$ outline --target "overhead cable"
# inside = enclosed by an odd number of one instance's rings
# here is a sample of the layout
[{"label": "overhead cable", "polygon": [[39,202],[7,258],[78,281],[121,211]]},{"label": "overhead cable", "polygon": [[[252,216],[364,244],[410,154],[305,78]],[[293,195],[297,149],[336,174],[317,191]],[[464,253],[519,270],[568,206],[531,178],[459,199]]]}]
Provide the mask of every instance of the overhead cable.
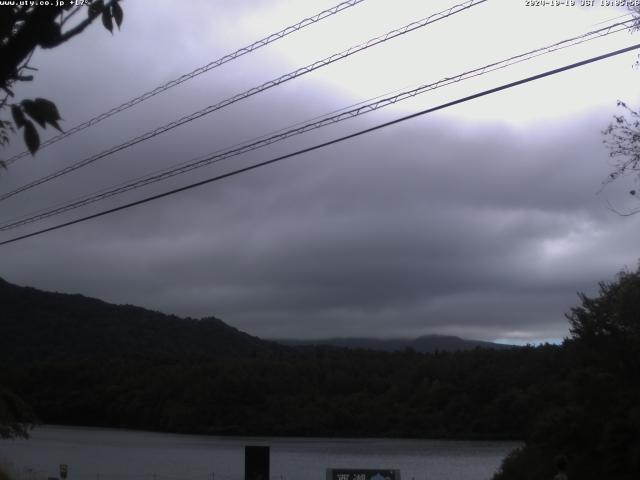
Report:
[{"label": "overhead cable", "polygon": [[389,96],[377,98],[373,101],[363,102],[354,107],[321,117],[317,120],[297,125],[293,128],[281,130],[273,134],[228,149],[207,154],[183,163],[118,185],[92,194],[81,197],[54,207],[23,216],[0,225],[0,231],[5,231],[72,210],[133,190],[233,157],[267,146],[285,139],[371,112],[436,89],[498,70],[566,48],[622,31],[628,29],[628,22],[621,22],[546,46],[452,76],[444,78],[436,82],[426,84]]},{"label": "overhead cable", "polygon": [[415,118],[440,110],[537,80],[632,51],[640,48],[640,43],[634,45],[538,74],[531,76],[452,101],[408,115],[365,129],[283,155],[245,167],[241,168],[184,186],[93,214],[30,233],[22,235],[0,242],[1,246],[56,230],[143,204],[189,190],[262,167],[348,140]]},{"label": "overhead cable", "polygon": [[0,202],[13,196],[93,163],[98,160],[164,133],[168,131],[264,91],[279,85],[364,50],[415,30],[426,26],[483,3],[489,0],[466,0],[468,1],[453,6],[447,9],[389,32],[384,35],[373,38],[366,42],[330,56],[272,80],[215,104],[171,122],[90,157],[84,159],[55,172],[33,181],[4,194],[0,195]]},{"label": "overhead cable", "polygon": [[[81,123],[41,143],[39,150],[44,148],[72,135],[93,126],[106,119],[130,108],[161,93],[242,56],[272,43],[306,27],[358,4],[366,0],[348,0],[300,21],[277,32],[269,35],[249,45],[236,50],[192,71],[144,93],[122,104]],[[26,150],[9,158],[4,162],[7,166],[21,158],[31,154]]]}]

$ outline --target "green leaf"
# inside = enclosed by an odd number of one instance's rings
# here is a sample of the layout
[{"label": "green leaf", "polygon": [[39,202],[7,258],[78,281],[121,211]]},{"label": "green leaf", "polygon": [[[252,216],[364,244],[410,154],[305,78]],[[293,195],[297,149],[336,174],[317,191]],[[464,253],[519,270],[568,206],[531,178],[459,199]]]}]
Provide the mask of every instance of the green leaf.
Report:
[{"label": "green leaf", "polygon": [[32,100],[22,100],[21,104],[25,113],[38,123],[42,128],[46,128],[46,122],[43,114],[40,110],[37,104]]},{"label": "green leaf", "polygon": [[103,0],[97,0],[89,5],[88,11],[88,15],[90,18],[94,18],[100,14],[104,9],[104,4]]},{"label": "green leaf", "polygon": [[26,120],[24,126],[24,139],[27,146],[33,156],[38,149],[40,145],[40,141],[38,133],[35,127],[31,121]]},{"label": "green leaf", "polygon": [[113,23],[112,21],[111,12],[105,9],[102,13],[102,22],[105,28],[108,30],[112,33],[113,33]]},{"label": "green leaf", "polygon": [[21,128],[25,123],[25,119],[24,114],[20,106],[13,104],[15,105],[11,105],[11,110],[15,125],[19,128]]},{"label": "green leaf", "polygon": [[118,3],[114,1],[111,5],[112,15],[112,16],[115,21],[118,28],[119,30],[123,19],[123,11],[121,7]]},{"label": "green leaf", "polygon": [[43,128],[46,128],[47,123],[53,126],[60,131],[62,131],[58,123],[61,118],[57,109],[54,103],[44,98],[37,98],[34,100],[23,100],[21,104],[25,112]]},{"label": "green leaf", "polygon": [[51,125],[57,129],[62,132],[62,130],[59,125],[57,120],[61,120],[61,118],[58,110],[56,105],[52,101],[42,98],[36,98],[34,101],[39,111],[42,112],[44,120]]},{"label": "green leaf", "polygon": [[43,48],[52,48],[59,45],[62,40],[61,28],[59,24],[55,23],[45,23],[39,26],[38,39],[38,44]]}]

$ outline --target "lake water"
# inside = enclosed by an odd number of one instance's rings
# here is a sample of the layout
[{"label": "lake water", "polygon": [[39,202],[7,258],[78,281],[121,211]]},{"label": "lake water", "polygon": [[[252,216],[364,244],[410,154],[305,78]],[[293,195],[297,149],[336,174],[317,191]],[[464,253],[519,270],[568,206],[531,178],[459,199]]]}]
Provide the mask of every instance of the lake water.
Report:
[{"label": "lake water", "polygon": [[271,447],[271,480],[324,479],[326,468],[377,468],[400,469],[402,480],[478,480],[489,479],[499,466],[503,458],[519,444],[512,442],[472,442],[415,440],[366,439],[213,437],[205,436],[167,434],[108,429],[53,426],[43,426],[33,430],[31,440],[0,440],[0,462],[11,466],[19,479],[32,480],[58,476],[59,464],[68,464],[69,480],[242,480],[244,476],[244,445],[266,445]]}]

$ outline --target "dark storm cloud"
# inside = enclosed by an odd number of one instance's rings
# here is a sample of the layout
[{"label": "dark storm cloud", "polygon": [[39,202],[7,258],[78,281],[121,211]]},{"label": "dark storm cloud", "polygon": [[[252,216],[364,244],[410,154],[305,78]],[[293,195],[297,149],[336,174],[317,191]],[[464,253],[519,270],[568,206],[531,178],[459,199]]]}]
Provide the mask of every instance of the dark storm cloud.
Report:
[{"label": "dark storm cloud", "polygon": [[[51,286],[66,284],[64,290],[81,291],[117,301],[142,304],[167,311],[196,316],[212,314],[259,335],[283,336],[358,335],[413,335],[436,332],[487,338],[529,336],[533,338],[559,336],[566,330],[561,314],[576,302],[575,291],[591,287],[595,280],[611,272],[589,262],[593,245],[573,258],[562,255],[556,260],[547,250],[554,242],[573,241],[567,248],[576,249],[607,224],[593,191],[599,178],[599,167],[590,176],[580,172],[583,162],[598,165],[590,153],[599,140],[585,142],[584,149],[567,158],[568,141],[558,138],[547,146],[541,142],[518,148],[512,134],[496,126],[490,132],[447,134],[447,127],[427,120],[235,179],[152,206],[31,242],[29,257],[36,262],[28,276],[43,281],[49,271]],[[52,237],[60,251],[54,260],[49,256]],[[64,271],[67,263],[80,263],[87,268]],[[34,258],[33,253],[47,244],[48,248]]]},{"label": "dark storm cloud", "polygon": [[[196,190],[3,248],[1,274],[6,280],[53,290],[81,293],[120,303],[131,303],[182,315],[199,316],[214,315],[253,334],[272,337],[369,336],[412,336],[427,333],[452,333],[467,337],[519,339],[561,338],[567,331],[562,314],[577,302],[576,291],[593,291],[597,280],[609,278],[621,267],[635,265],[638,218],[621,219],[604,208],[604,198],[594,195],[608,171],[599,133],[611,112],[594,110],[590,117],[552,124],[534,130],[510,128],[503,124],[474,124],[433,115]],[[211,151],[349,103],[312,78],[277,90],[133,148],[4,204],[3,214],[28,211]],[[226,52],[227,45],[213,45],[208,59],[197,58],[196,37],[170,40],[168,19],[149,14],[149,21],[137,27],[141,42],[128,45],[125,35],[100,42],[101,29],[93,29],[85,42],[68,46],[55,57],[37,56],[43,78],[39,92],[56,100],[73,124],[83,119],[87,111],[99,111]],[[2,178],[2,188],[10,188],[203,106],[269,78],[280,67],[260,62],[251,72],[241,63],[200,79],[115,118],[70,143],[63,142],[13,167]],[[220,172],[251,160],[261,160],[399,115],[382,113],[256,153],[126,197],[131,199]],[[206,29],[208,17],[197,10],[177,13],[184,22],[192,20],[199,29]],[[86,71],[73,57],[90,54],[106,58]],[[54,80],[57,61],[69,66],[62,79]],[[73,79],[83,78],[76,90],[63,87]],[[155,48],[163,49],[165,57],[147,54]],[[115,63],[122,68],[117,74],[109,73]],[[224,11],[216,24],[224,30]],[[89,210],[121,203],[120,199]]]}]

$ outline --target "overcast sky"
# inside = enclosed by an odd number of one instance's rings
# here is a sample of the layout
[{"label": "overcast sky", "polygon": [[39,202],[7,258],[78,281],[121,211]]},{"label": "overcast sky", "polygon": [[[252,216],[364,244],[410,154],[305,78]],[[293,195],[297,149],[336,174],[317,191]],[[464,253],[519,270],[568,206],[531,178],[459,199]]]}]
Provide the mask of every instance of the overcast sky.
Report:
[{"label": "overcast sky", "polygon": [[[412,337],[433,333],[521,343],[560,339],[568,334],[564,313],[579,302],[576,292],[596,293],[597,281],[613,279],[617,271],[637,265],[640,216],[620,217],[607,208],[608,203],[623,212],[637,205],[627,193],[634,181],[626,179],[597,194],[611,167],[601,133],[616,111],[616,99],[640,104],[640,73],[634,66],[637,54],[630,53],[421,117],[361,137],[177,195],[0,248],[0,276],[13,283],[132,304],[183,316],[213,316],[256,336],[312,338],[334,336]],[[490,1],[243,101],[0,203],[0,221],[8,220],[291,125],[398,89],[428,83],[597,28],[626,11],[600,7],[527,7],[524,0]],[[17,98],[45,97],[57,102],[66,129],[232,51],[335,4],[337,0],[184,1],[133,0],[122,3],[125,14],[122,30],[110,35],[99,22],[64,46],[33,55],[37,81],[17,87]],[[456,1],[366,0],[361,4],[186,83],[12,165],[0,177],[0,192],[8,191],[163,124],[341,50],[451,6]],[[640,34],[621,33],[419,96],[415,99],[293,139],[68,214],[0,234],[2,240],[299,149],[511,81],[639,42]],[[22,139],[14,137],[5,158],[24,149]]]}]

